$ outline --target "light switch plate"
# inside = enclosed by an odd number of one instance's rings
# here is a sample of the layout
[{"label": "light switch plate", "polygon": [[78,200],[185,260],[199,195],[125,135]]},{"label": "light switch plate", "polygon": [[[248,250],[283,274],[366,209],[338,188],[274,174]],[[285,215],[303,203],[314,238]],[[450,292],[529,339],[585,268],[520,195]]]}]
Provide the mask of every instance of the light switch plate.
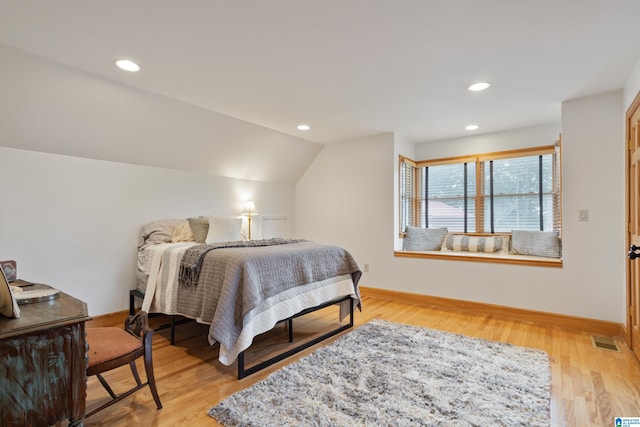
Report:
[{"label": "light switch plate", "polygon": [[579,220],[582,221],[588,221],[589,219],[589,211],[585,209],[583,209],[579,211]]}]

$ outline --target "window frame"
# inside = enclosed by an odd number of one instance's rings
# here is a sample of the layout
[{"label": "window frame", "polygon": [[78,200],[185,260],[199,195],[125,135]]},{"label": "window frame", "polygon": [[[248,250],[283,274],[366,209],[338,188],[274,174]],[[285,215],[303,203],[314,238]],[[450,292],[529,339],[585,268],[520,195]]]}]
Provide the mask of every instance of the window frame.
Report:
[{"label": "window frame", "polygon": [[[484,162],[514,158],[520,158],[552,154],[553,181],[551,190],[553,207],[553,228],[562,238],[562,161],[561,138],[552,145],[540,146],[536,147],[435,159],[416,161],[400,154],[399,159],[399,237],[404,238],[404,226],[417,224],[418,204],[421,199],[418,195],[418,187],[415,176],[418,172],[419,168],[452,164],[475,163],[476,184],[474,200],[476,204],[475,231],[471,232],[449,231],[456,234],[464,234],[472,236],[510,235],[510,232],[493,232],[484,230],[484,173],[483,168]],[[409,257],[480,261],[558,267],[562,267],[562,259],[550,259],[509,255],[505,256],[498,256],[490,254],[440,253],[433,251],[429,252],[395,251],[396,256]],[[403,193],[403,179],[405,179],[405,165],[412,167],[414,176],[413,180],[412,199],[406,207],[406,197]],[[407,210],[411,210],[407,219],[406,225],[404,216]]]}]

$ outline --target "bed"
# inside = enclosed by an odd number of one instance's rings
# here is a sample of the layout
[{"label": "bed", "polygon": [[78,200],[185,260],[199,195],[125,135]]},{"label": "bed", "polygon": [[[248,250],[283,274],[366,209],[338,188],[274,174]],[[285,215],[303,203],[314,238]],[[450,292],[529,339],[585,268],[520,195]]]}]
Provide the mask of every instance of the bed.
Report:
[{"label": "bed", "polygon": [[[238,377],[241,378],[353,326],[354,308],[362,309],[357,283],[362,275],[358,264],[349,252],[338,246],[321,244],[301,239],[281,239],[247,240],[242,238],[240,222],[211,218],[206,218],[211,225],[206,234],[201,229],[198,237],[196,220],[162,220],[153,222],[144,229],[138,251],[138,278],[136,291],[143,299],[141,308],[147,312],[181,316],[209,325],[208,340],[211,345],[219,343],[219,361],[227,366],[238,360]],[[244,365],[244,351],[248,349],[256,336],[274,328],[278,322],[287,321],[291,341],[292,319],[299,316],[333,304],[339,304],[339,327],[310,342],[304,344],[248,369]],[[212,237],[213,228],[217,228],[218,236]],[[341,324],[348,315],[349,323]]]}]

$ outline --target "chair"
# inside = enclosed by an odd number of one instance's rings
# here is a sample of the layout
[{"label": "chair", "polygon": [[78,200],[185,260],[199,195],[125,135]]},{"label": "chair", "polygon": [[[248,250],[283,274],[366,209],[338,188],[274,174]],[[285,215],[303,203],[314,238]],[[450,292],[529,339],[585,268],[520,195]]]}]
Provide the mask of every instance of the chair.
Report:
[{"label": "chair", "polygon": [[[113,327],[98,327],[86,329],[86,337],[88,345],[88,360],[87,377],[95,375],[111,397],[110,401],[86,414],[86,418],[107,407],[125,398],[144,387],[148,385],[158,409],[163,408],[156,388],[152,362],[152,342],[153,330],[149,327],[147,313],[142,310],[134,315],[127,318],[124,323],[124,329]],[[137,385],[124,393],[116,395],[102,375],[103,373],[129,363]],[[142,383],[138,374],[135,361],[140,357],[144,357],[144,365],[148,382]]]}]

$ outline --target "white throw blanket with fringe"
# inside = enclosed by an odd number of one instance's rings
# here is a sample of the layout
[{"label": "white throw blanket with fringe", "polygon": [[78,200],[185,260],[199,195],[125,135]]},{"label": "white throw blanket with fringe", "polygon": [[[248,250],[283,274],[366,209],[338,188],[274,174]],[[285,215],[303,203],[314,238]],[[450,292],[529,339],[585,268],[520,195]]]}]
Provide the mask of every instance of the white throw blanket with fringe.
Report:
[{"label": "white throw blanket with fringe", "polygon": [[148,312],[154,312],[172,315],[180,314],[177,310],[178,275],[182,258],[187,249],[198,243],[164,243],[155,245],[148,248],[149,256],[148,278],[141,310]]}]

